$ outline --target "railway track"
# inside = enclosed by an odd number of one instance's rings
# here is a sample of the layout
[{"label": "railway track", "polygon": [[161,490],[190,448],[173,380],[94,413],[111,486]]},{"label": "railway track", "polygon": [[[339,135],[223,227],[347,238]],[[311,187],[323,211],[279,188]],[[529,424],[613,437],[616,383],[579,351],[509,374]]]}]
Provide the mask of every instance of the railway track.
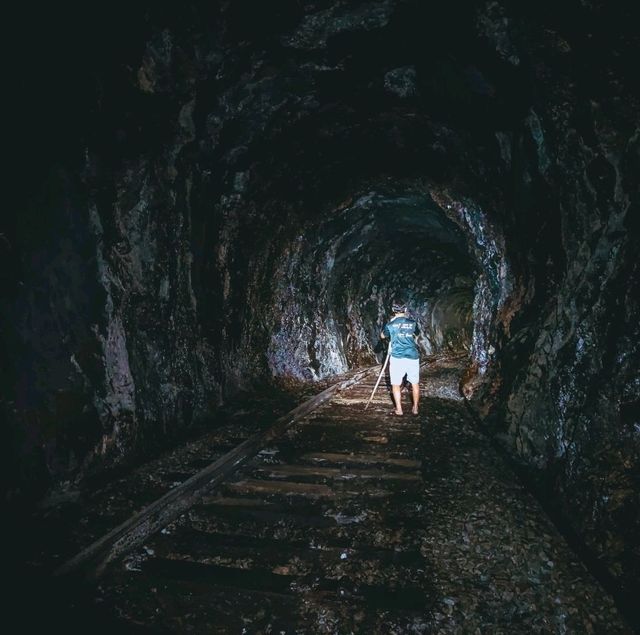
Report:
[{"label": "railway track", "polygon": [[104,610],[118,616],[122,623],[143,632],[198,633],[439,633],[629,632],[611,600],[579,562],[532,497],[521,486],[472,423],[461,402],[441,397],[443,384],[436,368],[427,378],[420,416],[393,417],[390,397],[383,384],[367,412],[362,411],[377,376],[372,372],[267,437],[245,462],[198,495],[197,501],[126,555],[117,555],[105,568],[94,598]]}]

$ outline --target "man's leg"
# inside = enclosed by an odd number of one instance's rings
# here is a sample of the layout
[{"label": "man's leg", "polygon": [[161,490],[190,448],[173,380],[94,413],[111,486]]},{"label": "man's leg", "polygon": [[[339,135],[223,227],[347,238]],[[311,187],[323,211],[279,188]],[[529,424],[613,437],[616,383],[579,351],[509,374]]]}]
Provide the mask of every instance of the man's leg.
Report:
[{"label": "man's leg", "polygon": [[401,402],[401,386],[398,384],[392,384],[392,393],[395,405],[395,410],[396,414],[401,415],[403,414]]},{"label": "man's leg", "polygon": [[402,361],[392,356],[391,355],[389,367],[390,375],[390,380],[392,388],[392,394],[395,407],[395,414],[399,415],[403,414],[401,402],[401,384],[405,373],[402,367]]},{"label": "man's leg", "polygon": [[418,407],[420,396],[420,388],[419,383],[415,382],[417,383],[412,383],[412,389],[413,405],[412,414],[418,414]]},{"label": "man's leg", "polygon": [[419,359],[407,361],[408,368],[407,369],[407,378],[412,386],[412,398],[413,404],[412,413],[417,416],[420,396],[419,376],[420,372]]}]

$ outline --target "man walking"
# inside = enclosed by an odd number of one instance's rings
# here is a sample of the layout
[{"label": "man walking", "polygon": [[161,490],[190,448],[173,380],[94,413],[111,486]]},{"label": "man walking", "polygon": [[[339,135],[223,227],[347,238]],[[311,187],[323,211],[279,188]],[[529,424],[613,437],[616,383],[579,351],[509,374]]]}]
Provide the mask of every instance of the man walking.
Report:
[{"label": "man walking", "polygon": [[395,407],[394,415],[403,415],[401,400],[401,385],[405,374],[412,387],[413,404],[412,413],[417,416],[420,393],[419,382],[419,352],[415,337],[419,332],[417,322],[406,316],[406,304],[397,301],[392,304],[393,317],[384,327],[380,335],[382,339],[390,338],[390,376]]}]

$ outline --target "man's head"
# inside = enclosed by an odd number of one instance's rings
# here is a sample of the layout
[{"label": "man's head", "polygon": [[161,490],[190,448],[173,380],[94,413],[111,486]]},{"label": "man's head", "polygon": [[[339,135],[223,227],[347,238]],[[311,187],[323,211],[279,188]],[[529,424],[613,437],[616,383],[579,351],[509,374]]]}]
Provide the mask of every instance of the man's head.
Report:
[{"label": "man's head", "polygon": [[395,300],[392,305],[392,311],[397,314],[398,313],[405,313],[407,309],[406,303],[403,302],[399,300]]}]

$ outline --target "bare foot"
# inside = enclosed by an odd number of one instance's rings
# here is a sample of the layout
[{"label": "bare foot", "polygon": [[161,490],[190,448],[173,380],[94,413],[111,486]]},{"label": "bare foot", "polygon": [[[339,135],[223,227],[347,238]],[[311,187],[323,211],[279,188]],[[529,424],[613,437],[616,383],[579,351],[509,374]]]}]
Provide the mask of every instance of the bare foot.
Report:
[{"label": "bare foot", "polygon": [[418,415],[419,413],[417,409],[413,409],[412,412],[413,415]]},{"label": "bare foot", "polygon": [[392,410],[390,414],[398,416],[402,416],[403,414],[403,412],[401,411],[399,412],[394,410],[393,412]]}]

